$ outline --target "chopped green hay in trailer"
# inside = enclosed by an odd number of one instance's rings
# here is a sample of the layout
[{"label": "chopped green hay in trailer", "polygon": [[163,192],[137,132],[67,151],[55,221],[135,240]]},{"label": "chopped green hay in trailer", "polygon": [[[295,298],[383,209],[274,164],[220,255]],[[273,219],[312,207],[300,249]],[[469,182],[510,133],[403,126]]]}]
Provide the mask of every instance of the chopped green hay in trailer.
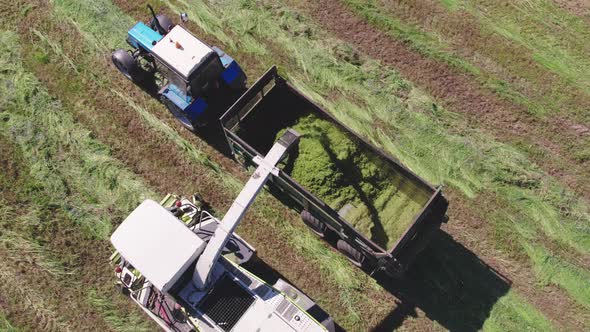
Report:
[{"label": "chopped green hay in trailer", "polygon": [[290,127],[300,134],[299,142],[278,165],[282,171],[272,175],[268,190],[287,205],[301,213],[302,220],[314,233],[323,238],[343,254],[354,264],[371,273],[379,271],[396,278],[403,276],[411,264],[446,220],[446,212],[448,205],[440,187],[432,186],[396,160],[361,137],[295,88],[277,73],[276,67],[272,67],[255,83],[221,116],[220,121],[231,152],[238,163],[248,168],[259,164],[258,158],[267,154],[278,137]]},{"label": "chopped green hay in trailer", "polygon": [[[342,214],[347,221],[377,244],[385,248],[391,248],[401,236],[430,198],[431,193],[420,188],[412,181],[404,177],[371,153],[367,153],[343,131],[335,125],[312,114],[308,114],[289,126],[302,134],[298,151],[290,154],[288,158],[282,162],[282,169],[299,183]],[[278,138],[286,128],[277,133]]]}]

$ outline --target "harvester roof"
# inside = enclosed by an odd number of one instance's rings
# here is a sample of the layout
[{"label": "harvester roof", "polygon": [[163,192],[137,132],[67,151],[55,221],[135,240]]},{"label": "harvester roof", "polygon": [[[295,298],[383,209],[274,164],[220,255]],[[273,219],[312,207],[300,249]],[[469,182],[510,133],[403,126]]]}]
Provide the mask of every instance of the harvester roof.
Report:
[{"label": "harvester roof", "polygon": [[207,244],[168,211],[156,202],[151,200],[146,200],[135,209],[123,222],[111,236],[111,242],[124,259],[128,261],[157,288],[162,291],[168,291],[201,253]]}]

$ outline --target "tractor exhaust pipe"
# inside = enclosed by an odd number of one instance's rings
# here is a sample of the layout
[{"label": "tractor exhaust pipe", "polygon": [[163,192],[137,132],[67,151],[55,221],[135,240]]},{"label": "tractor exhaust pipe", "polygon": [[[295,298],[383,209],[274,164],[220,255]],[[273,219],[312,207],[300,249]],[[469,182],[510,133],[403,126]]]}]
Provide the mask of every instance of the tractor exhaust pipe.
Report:
[{"label": "tractor exhaust pipe", "polygon": [[148,9],[150,10],[151,14],[153,17],[153,23],[157,29],[159,33],[163,35],[166,34],[166,30],[161,26],[155,12],[150,4],[147,4]]}]

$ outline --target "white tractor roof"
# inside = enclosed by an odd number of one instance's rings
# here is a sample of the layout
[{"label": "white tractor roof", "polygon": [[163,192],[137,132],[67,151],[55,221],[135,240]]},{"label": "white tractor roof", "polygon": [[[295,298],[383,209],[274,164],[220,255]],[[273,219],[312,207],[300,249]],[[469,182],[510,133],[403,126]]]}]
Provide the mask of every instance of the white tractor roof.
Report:
[{"label": "white tractor roof", "polygon": [[207,55],[213,51],[209,46],[202,42],[181,26],[177,25],[167,34],[152,48],[152,52],[164,62],[177,71],[187,79],[192,72],[197,68],[200,63]]},{"label": "white tractor roof", "polygon": [[179,220],[157,202],[150,200],[146,200],[135,209],[112,234],[111,241],[117,251],[156,287],[161,291],[168,291],[201,253],[207,244],[190,230]]}]

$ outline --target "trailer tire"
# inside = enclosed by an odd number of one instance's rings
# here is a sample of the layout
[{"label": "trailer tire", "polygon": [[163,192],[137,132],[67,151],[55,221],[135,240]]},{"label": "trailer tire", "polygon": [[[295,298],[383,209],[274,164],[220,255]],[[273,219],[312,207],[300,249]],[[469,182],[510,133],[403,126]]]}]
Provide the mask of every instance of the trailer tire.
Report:
[{"label": "trailer tire", "polygon": [[116,49],[112,54],[112,62],[116,67],[124,76],[133,81],[138,71],[138,65],[136,59],[130,54],[126,50],[120,49]]},{"label": "trailer tire", "polygon": [[300,215],[303,221],[312,231],[313,232],[321,238],[325,238],[326,225],[323,223],[309,212],[310,211],[303,209]]},{"label": "trailer tire", "polygon": [[170,100],[164,96],[161,96],[161,101],[175,118],[181,123],[184,127],[193,132],[195,132],[195,128],[192,123],[187,117],[185,113],[175,104]]},{"label": "trailer tire", "polygon": [[352,263],[358,267],[362,267],[365,257],[361,252],[351,246],[350,244],[345,241],[340,239],[341,240],[338,240],[336,245],[337,249],[345,255]]}]

